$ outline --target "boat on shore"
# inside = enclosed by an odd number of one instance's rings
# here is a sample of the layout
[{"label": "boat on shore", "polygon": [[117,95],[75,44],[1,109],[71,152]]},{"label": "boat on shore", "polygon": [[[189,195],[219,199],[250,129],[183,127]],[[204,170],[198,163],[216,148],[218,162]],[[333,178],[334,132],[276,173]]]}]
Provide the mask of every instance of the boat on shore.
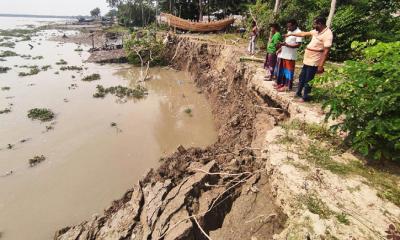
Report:
[{"label": "boat on shore", "polygon": [[221,20],[209,22],[192,22],[188,20],[177,17],[171,14],[165,13],[161,13],[160,15],[162,18],[164,22],[165,22],[170,26],[179,29],[194,32],[209,32],[220,31],[225,29],[229,26],[234,23],[235,19],[233,18],[229,18]]}]

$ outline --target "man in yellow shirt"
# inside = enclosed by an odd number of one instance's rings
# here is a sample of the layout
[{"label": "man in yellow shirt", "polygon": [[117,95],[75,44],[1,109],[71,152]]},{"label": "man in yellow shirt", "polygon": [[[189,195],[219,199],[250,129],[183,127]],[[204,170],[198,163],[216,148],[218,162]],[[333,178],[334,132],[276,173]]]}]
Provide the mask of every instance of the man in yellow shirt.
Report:
[{"label": "man in yellow shirt", "polygon": [[[302,98],[302,101],[309,101],[309,94],[311,91],[311,87],[309,83],[314,77],[316,73],[324,73],[324,65],[329,53],[329,51],[332,45],[333,37],[332,31],[326,26],[326,19],[322,17],[318,17],[314,19],[313,26],[314,30],[307,32],[302,32],[289,34],[286,36],[290,36],[303,37],[312,36],[312,41],[308,44],[304,54],[303,65],[304,63],[301,73],[299,77],[299,86],[296,95]],[[303,88],[305,93],[302,95]]]}]

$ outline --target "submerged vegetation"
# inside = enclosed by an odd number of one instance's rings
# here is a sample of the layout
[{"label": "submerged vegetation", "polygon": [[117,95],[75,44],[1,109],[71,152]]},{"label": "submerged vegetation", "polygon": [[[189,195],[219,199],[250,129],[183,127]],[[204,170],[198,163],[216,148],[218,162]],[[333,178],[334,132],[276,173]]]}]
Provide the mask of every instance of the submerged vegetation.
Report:
[{"label": "submerged vegetation", "polygon": [[132,34],[132,38],[125,43],[125,48],[127,55],[128,60],[131,64],[138,65],[143,65],[148,64],[151,66],[157,66],[155,65],[161,66],[167,64],[165,53],[165,45],[161,42],[157,40],[155,32],[149,31],[145,31],[143,32],[139,32]]},{"label": "submerged vegetation", "polygon": [[1,59],[2,58],[11,57],[18,56],[18,54],[16,52],[7,50],[6,51],[2,51],[0,54]]},{"label": "submerged vegetation", "polygon": [[97,92],[92,96],[95,98],[104,98],[107,94],[111,94],[116,96],[119,98],[132,98],[139,99],[143,98],[148,94],[148,90],[144,87],[137,85],[134,89],[130,88],[121,86],[117,86],[106,88],[105,88],[101,85],[97,85]]},{"label": "submerged vegetation", "polygon": [[43,155],[39,156],[36,156],[30,159],[29,160],[29,166],[32,167],[36,166],[37,165],[46,160],[45,156]]},{"label": "submerged vegetation", "polygon": [[54,119],[55,115],[50,109],[40,108],[35,108],[28,111],[28,118],[32,119],[33,120],[39,120],[43,122],[50,121],[53,119]]},{"label": "submerged vegetation", "polygon": [[83,69],[82,67],[76,66],[64,66],[59,69],[62,71],[68,70],[75,71],[82,71]]},{"label": "submerged vegetation", "polygon": [[33,67],[29,69],[31,70],[28,72],[19,72],[19,74],[18,75],[22,77],[34,75],[38,74],[40,71],[40,69],[36,66]]},{"label": "submerged vegetation", "polygon": [[0,65],[0,73],[6,73],[10,70],[12,69],[8,67],[1,67]]},{"label": "submerged vegetation", "polygon": [[60,59],[57,63],[56,61],[56,65],[67,65],[68,64],[64,59]]},{"label": "submerged vegetation", "polygon": [[101,79],[101,78],[100,74],[94,73],[96,74],[93,74],[86,76],[83,78],[82,77],[82,81],[93,81]]}]

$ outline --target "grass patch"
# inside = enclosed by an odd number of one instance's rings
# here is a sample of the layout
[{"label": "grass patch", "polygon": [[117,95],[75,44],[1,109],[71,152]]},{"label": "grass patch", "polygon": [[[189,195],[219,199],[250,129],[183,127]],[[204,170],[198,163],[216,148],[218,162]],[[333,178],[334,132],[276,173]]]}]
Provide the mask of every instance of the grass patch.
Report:
[{"label": "grass patch", "polygon": [[6,73],[10,70],[12,69],[8,67],[0,67],[0,73]]},{"label": "grass patch", "polygon": [[78,47],[79,48],[74,49],[74,51],[79,52],[83,51],[83,49]]},{"label": "grass patch", "polygon": [[6,86],[4,87],[2,87],[1,90],[3,91],[7,91],[11,89],[10,87]]},{"label": "grass patch", "polygon": [[25,53],[24,55],[20,55],[20,57],[24,59],[29,60],[33,57],[29,54],[26,55]]},{"label": "grass patch", "polygon": [[348,225],[350,224],[350,222],[348,218],[347,219],[347,214],[345,213],[338,213],[340,214],[336,214],[335,216],[338,221],[343,224]]},{"label": "grass patch", "polygon": [[184,111],[187,115],[192,116],[193,116],[192,113],[192,109],[188,108],[187,107]]},{"label": "grass patch", "polygon": [[57,63],[56,61],[56,65],[67,65],[68,64],[64,59],[60,59]]},{"label": "grass patch", "polygon": [[96,74],[93,74],[86,76],[81,80],[83,81],[93,81],[101,79],[101,78],[100,74],[94,73]]},{"label": "grass patch", "polygon": [[299,141],[290,134],[294,129],[302,132],[312,140],[307,146],[302,146],[299,148],[296,146],[299,151],[299,157],[320,168],[330,171],[335,174],[345,176],[357,175],[363,177],[368,181],[364,182],[377,190],[377,195],[381,198],[390,201],[400,207],[400,177],[383,168],[369,165],[360,160],[345,160],[342,162],[336,161],[331,157],[338,156],[345,151],[346,151],[347,147],[340,138],[328,129],[326,127],[315,124],[308,124],[295,121],[283,124],[282,126],[285,130],[286,134],[280,139],[280,143],[290,145]]},{"label": "grass patch", "polygon": [[0,43],[0,47],[15,48],[15,43],[13,42],[3,42],[5,43]]},{"label": "grass patch", "polygon": [[32,67],[29,72],[19,72],[18,76],[19,75],[21,77],[29,76],[38,74],[40,71],[40,69],[36,66],[34,67]]},{"label": "grass patch", "polygon": [[29,166],[32,167],[36,166],[37,165],[46,160],[45,156],[41,155],[42,156],[36,156],[30,159],[29,160]]},{"label": "grass patch", "polygon": [[31,60],[40,60],[44,58],[43,56],[36,56],[31,58],[33,59]]},{"label": "grass patch", "polygon": [[104,98],[107,94],[111,94],[116,96],[119,98],[132,98],[139,99],[143,98],[148,94],[148,90],[144,87],[137,85],[134,89],[130,88],[121,86],[117,86],[106,88],[105,88],[101,85],[97,85],[97,92],[92,96],[95,98]]},{"label": "grass patch", "polygon": [[25,38],[33,34],[38,30],[35,29],[9,29],[5,30],[0,30],[0,36],[15,37]]},{"label": "grass patch", "polygon": [[2,51],[0,54],[0,57],[4,58],[7,57],[11,57],[18,56],[18,54],[16,52],[7,50],[6,51]]},{"label": "grass patch", "polygon": [[62,71],[67,71],[65,70],[76,71],[82,71],[83,69],[82,67],[76,66],[64,66],[59,69]]},{"label": "grass patch", "polygon": [[28,111],[28,118],[32,119],[33,120],[39,120],[43,122],[50,121],[53,119],[54,119],[55,115],[50,109],[40,108],[35,108]]},{"label": "grass patch", "polygon": [[318,215],[323,219],[328,219],[332,214],[332,212],[326,204],[320,199],[314,195],[306,195],[302,197],[302,201],[310,212],[311,212]]}]

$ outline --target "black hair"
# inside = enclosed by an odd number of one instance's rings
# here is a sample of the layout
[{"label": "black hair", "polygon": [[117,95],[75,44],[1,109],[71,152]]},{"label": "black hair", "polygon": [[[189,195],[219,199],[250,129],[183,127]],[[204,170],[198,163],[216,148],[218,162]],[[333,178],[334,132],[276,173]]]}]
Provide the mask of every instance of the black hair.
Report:
[{"label": "black hair", "polygon": [[318,24],[326,25],[326,18],[321,16],[319,16],[315,18],[314,21]]},{"label": "black hair", "polygon": [[297,26],[297,21],[294,19],[290,19],[290,21],[289,19],[287,23],[289,23],[294,26]]},{"label": "black hair", "polygon": [[273,23],[269,25],[271,27],[277,30],[278,31],[280,31],[280,27],[277,23]]}]

